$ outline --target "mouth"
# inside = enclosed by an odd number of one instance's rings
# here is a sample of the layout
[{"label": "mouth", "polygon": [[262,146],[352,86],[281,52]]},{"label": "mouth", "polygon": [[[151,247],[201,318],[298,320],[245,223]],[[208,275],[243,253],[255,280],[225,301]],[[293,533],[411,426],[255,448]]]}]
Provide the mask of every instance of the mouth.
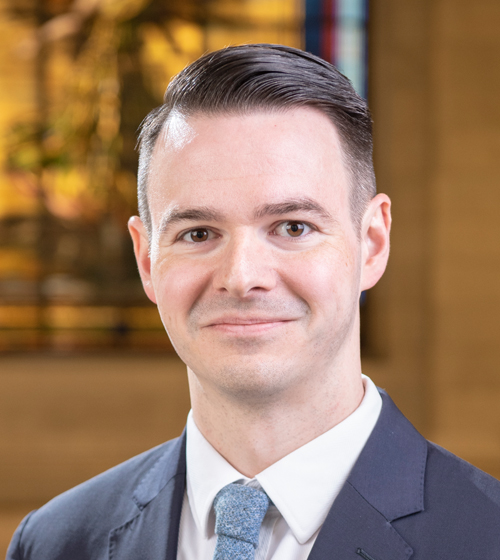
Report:
[{"label": "mouth", "polygon": [[250,318],[238,317],[226,317],[228,318],[219,319],[211,322],[204,327],[222,333],[238,335],[256,335],[270,331],[285,326],[294,321],[294,319],[270,318],[254,317]]}]

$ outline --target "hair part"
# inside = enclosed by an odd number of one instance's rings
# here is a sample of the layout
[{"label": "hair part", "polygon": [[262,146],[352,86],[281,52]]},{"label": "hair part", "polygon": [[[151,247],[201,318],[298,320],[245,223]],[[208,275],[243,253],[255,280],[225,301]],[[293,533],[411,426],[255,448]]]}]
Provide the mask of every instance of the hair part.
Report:
[{"label": "hair part", "polygon": [[376,185],[372,159],[372,120],[366,101],[357,94],[350,81],[331,64],[309,53],[288,46],[263,44],[251,44],[229,47],[206,54],[188,66],[172,79],[166,91],[163,104],[149,113],[140,126],[139,140],[138,199],[139,213],[150,237],[152,226],[147,191],[149,168],[157,138],[172,112],[177,111],[187,118],[196,114],[215,116],[234,114],[246,115],[258,111],[280,111],[300,107],[309,107],[317,109],[330,119],[339,134],[344,164],[350,173],[351,190],[350,195],[350,209],[354,227],[359,233],[362,219],[369,201],[376,195]]}]

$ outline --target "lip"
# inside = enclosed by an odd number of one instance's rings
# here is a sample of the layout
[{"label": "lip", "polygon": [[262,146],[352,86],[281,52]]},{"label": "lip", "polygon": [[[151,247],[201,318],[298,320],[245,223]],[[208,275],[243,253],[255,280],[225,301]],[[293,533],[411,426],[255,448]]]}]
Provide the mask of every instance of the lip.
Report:
[{"label": "lip", "polygon": [[240,325],[251,325],[256,324],[271,323],[288,322],[294,319],[291,318],[279,317],[253,316],[249,316],[247,317],[239,315],[235,315],[233,316],[225,316],[217,319],[211,320],[207,326],[211,326],[223,324]]},{"label": "lip", "polygon": [[245,335],[249,335],[263,333],[286,325],[295,319],[252,317],[253,318],[236,317],[227,317],[215,320],[206,325],[205,328],[209,328],[218,331],[230,334]]}]

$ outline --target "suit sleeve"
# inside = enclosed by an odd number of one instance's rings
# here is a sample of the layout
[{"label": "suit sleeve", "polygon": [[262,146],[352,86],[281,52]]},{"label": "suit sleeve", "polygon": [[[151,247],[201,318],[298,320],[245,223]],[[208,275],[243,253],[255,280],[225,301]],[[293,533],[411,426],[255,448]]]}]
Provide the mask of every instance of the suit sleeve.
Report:
[{"label": "suit sleeve", "polygon": [[6,560],[23,560],[28,558],[23,555],[23,547],[21,542],[24,530],[25,529],[30,518],[36,510],[28,514],[22,521],[16,530],[12,538],[11,542],[7,551]]}]

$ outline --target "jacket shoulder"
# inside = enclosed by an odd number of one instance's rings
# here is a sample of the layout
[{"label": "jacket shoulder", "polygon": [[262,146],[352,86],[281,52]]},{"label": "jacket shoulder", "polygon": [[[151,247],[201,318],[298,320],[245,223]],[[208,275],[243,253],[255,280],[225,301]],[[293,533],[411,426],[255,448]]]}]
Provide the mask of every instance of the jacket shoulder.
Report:
[{"label": "jacket shoulder", "polygon": [[30,513],[23,521],[15,532],[7,554],[7,560],[35,559],[40,560],[77,560],[91,558],[107,558],[107,545],[109,531],[115,527],[122,524],[127,516],[132,517],[140,511],[141,504],[134,502],[134,491],[141,487],[156,464],[168,457],[179,439],[175,439],[158,446],[126,461],[69,490],[51,500],[38,510]]},{"label": "jacket shoulder", "polygon": [[414,549],[413,559],[417,560],[431,558],[466,560],[474,558],[487,558],[491,560],[500,560],[500,482],[471,464],[433,443],[427,441],[428,453],[425,477],[424,508],[419,514],[395,520],[394,526],[403,537]]},{"label": "jacket shoulder", "polygon": [[432,442],[428,442],[428,462],[427,471],[428,483],[432,489],[438,483],[440,488],[458,490],[459,488],[475,501],[482,502],[486,505],[500,517],[500,481],[447,450]]}]

